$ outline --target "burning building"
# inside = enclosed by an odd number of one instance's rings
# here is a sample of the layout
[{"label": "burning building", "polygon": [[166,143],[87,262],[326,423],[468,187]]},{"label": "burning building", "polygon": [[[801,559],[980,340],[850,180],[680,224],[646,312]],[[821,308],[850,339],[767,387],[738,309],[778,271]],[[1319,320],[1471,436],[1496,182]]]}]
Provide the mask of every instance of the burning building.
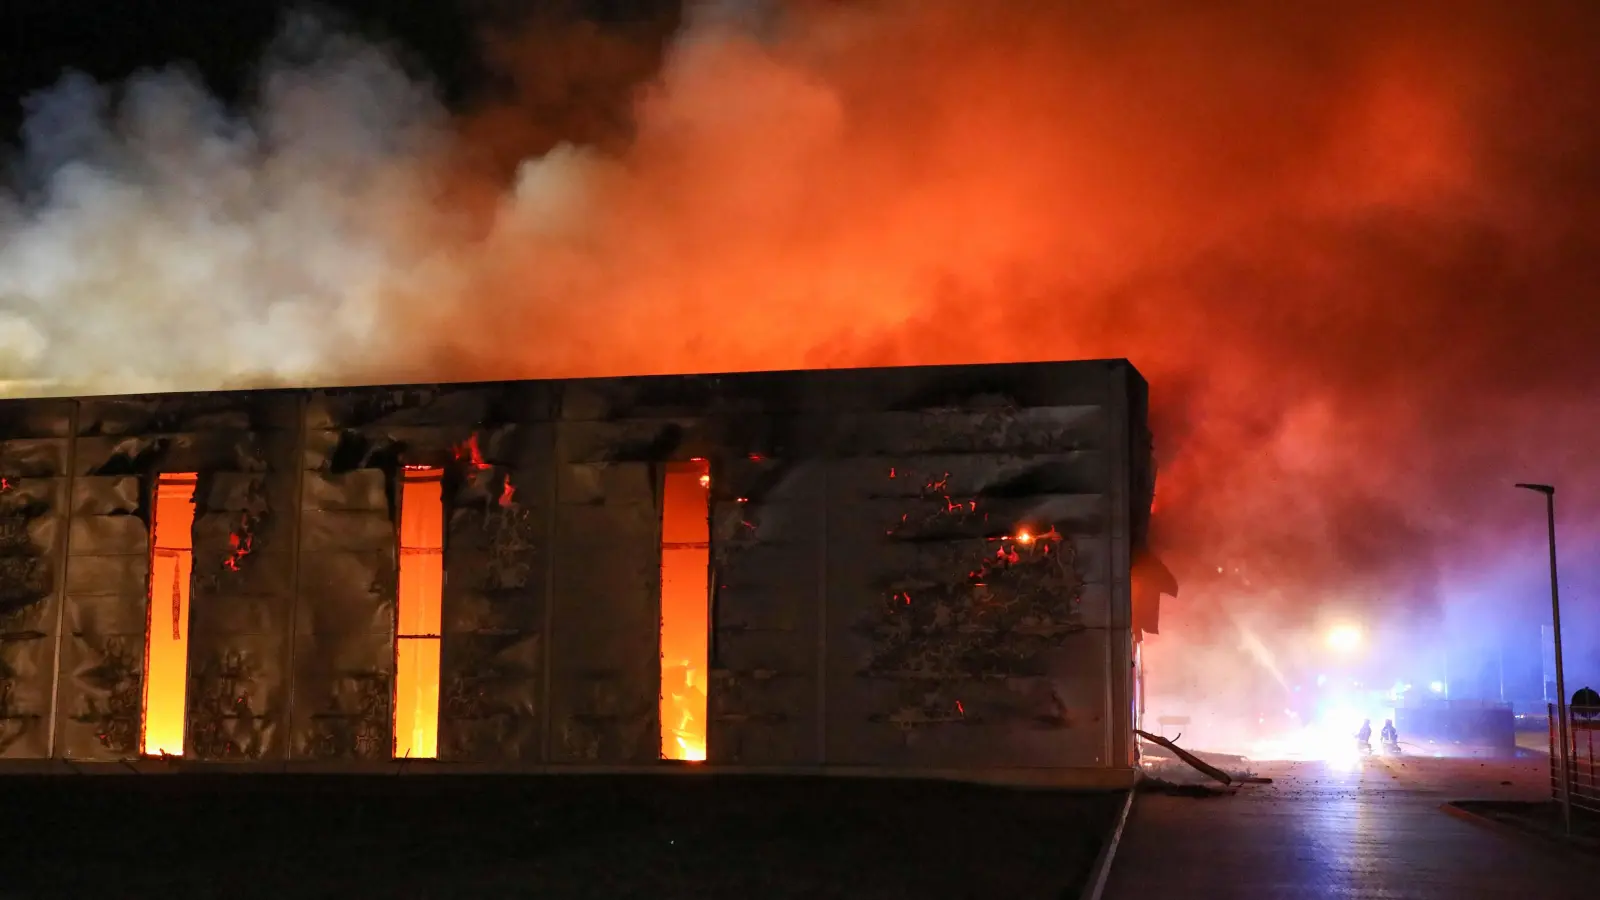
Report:
[{"label": "burning building", "polygon": [[1130,572],[1146,534],[1154,480],[1143,378],[1125,361],[1076,362],[14,400],[0,402],[0,768],[68,770],[99,762],[146,768],[368,769],[421,759],[414,769],[566,771],[705,760],[707,769],[873,772],[1092,785],[1131,779],[1137,678]]}]

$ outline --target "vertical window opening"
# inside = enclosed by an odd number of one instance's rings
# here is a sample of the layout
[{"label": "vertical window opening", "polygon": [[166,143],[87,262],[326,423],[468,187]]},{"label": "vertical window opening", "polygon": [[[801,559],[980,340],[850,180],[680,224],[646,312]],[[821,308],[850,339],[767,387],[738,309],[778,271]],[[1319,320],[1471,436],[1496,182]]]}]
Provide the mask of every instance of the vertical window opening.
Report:
[{"label": "vertical window opening", "polygon": [[395,753],[396,758],[437,758],[440,664],[441,601],[443,582],[443,469],[407,466],[403,471],[400,507],[398,608],[397,613],[395,705],[394,717]]},{"label": "vertical window opening", "polygon": [[664,481],[662,514],[661,583],[661,695],[660,699],[661,753],[663,759],[697,761],[706,759],[709,613],[710,493],[710,469],[708,461],[700,460],[669,464]]},{"label": "vertical window opening", "polygon": [[197,481],[196,473],[161,474],[157,481],[151,518],[151,559],[147,603],[147,622],[141,754],[182,756],[184,743],[190,592],[193,556],[192,534],[195,516],[194,497]]}]

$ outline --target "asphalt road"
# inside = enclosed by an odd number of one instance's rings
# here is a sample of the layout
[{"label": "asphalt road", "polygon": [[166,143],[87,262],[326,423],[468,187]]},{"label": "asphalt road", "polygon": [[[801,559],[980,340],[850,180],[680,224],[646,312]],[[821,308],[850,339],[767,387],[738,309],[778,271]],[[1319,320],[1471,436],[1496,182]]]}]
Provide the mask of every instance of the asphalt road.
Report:
[{"label": "asphalt road", "polygon": [[1154,898],[1384,898],[1388,900],[1510,897],[1545,900],[1594,897],[1600,888],[1600,874],[1585,861],[1449,816],[1439,808],[1447,801],[1463,799],[1538,800],[1544,796],[1547,762],[1541,758],[1495,761],[1376,756],[1339,765],[1323,763],[1256,764],[1257,773],[1276,779],[1272,785],[1246,787],[1234,795],[1198,798],[1142,793],[1134,804],[1104,895],[1107,900],[1150,900]]}]

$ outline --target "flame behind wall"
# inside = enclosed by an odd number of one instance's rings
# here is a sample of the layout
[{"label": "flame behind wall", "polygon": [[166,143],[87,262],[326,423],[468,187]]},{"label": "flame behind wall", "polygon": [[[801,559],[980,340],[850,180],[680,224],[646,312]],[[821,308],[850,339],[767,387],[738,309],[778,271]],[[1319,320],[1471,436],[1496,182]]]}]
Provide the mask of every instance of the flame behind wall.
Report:
[{"label": "flame behind wall", "polygon": [[710,606],[710,542],[709,465],[704,459],[670,465],[664,474],[661,537],[661,690],[660,703],[662,758],[702,762],[707,756],[708,719]]},{"label": "flame behind wall", "polygon": [[[1569,525],[1589,526],[1597,481],[1581,449],[1594,444],[1600,308],[1588,294],[1600,271],[1591,236],[1600,232],[1600,72],[1591,63],[1600,35],[1591,3],[1470,0],[1392,5],[1224,3],[1150,13],[1136,4],[982,4],[945,0],[769,4],[763,16],[691,18],[632,105],[626,146],[549,145],[563,123],[537,121],[587,75],[578,58],[624,68],[632,47],[593,30],[495,36],[494,54],[521,90],[517,100],[452,115],[383,48],[296,19],[267,54],[253,106],[229,111],[180,69],[138,76],[117,92],[75,77],[31,101],[16,192],[0,202],[0,374],[20,393],[1127,356],[1151,379],[1162,486],[1154,539],[1185,587],[1164,618],[1167,645],[1247,611],[1262,645],[1276,649],[1332,605],[1368,618],[1447,605],[1440,572],[1469,564],[1537,566],[1537,515],[1507,485],[1525,477],[1559,481]],[[513,172],[483,162],[519,148],[528,152]]]},{"label": "flame behind wall", "polygon": [[403,472],[400,512],[394,713],[395,758],[408,759],[436,758],[438,753],[441,659],[442,596],[444,580],[444,540],[443,469],[408,467]]},{"label": "flame behind wall", "polygon": [[184,755],[191,583],[193,560],[194,496],[197,484],[196,473],[166,474],[158,476],[152,520],[151,559],[147,615],[143,718],[141,754],[180,756]]}]

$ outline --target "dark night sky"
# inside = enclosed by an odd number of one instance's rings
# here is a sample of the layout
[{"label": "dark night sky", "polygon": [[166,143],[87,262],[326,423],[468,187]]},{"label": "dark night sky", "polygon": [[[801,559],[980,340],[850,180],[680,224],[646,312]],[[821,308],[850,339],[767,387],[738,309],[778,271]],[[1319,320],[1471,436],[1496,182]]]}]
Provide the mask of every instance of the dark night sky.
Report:
[{"label": "dark night sky", "polygon": [[9,0],[0,6],[0,131],[10,140],[22,118],[22,101],[28,94],[53,84],[67,68],[82,71],[103,82],[115,82],[138,70],[177,63],[195,66],[213,90],[229,100],[248,90],[253,67],[286,12],[297,9],[327,10],[353,30],[398,44],[411,56],[410,62],[437,80],[452,103],[459,104],[485,90],[490,82],[479,52],[479,36],[486,30],[509,31],[533,17],[650,23],[661,35],[669,34],[679,15],[677,0],[339,0],[314,6],[277,0],[234,0],[227,2],[129,0],[115,5],[89,0]]}]

